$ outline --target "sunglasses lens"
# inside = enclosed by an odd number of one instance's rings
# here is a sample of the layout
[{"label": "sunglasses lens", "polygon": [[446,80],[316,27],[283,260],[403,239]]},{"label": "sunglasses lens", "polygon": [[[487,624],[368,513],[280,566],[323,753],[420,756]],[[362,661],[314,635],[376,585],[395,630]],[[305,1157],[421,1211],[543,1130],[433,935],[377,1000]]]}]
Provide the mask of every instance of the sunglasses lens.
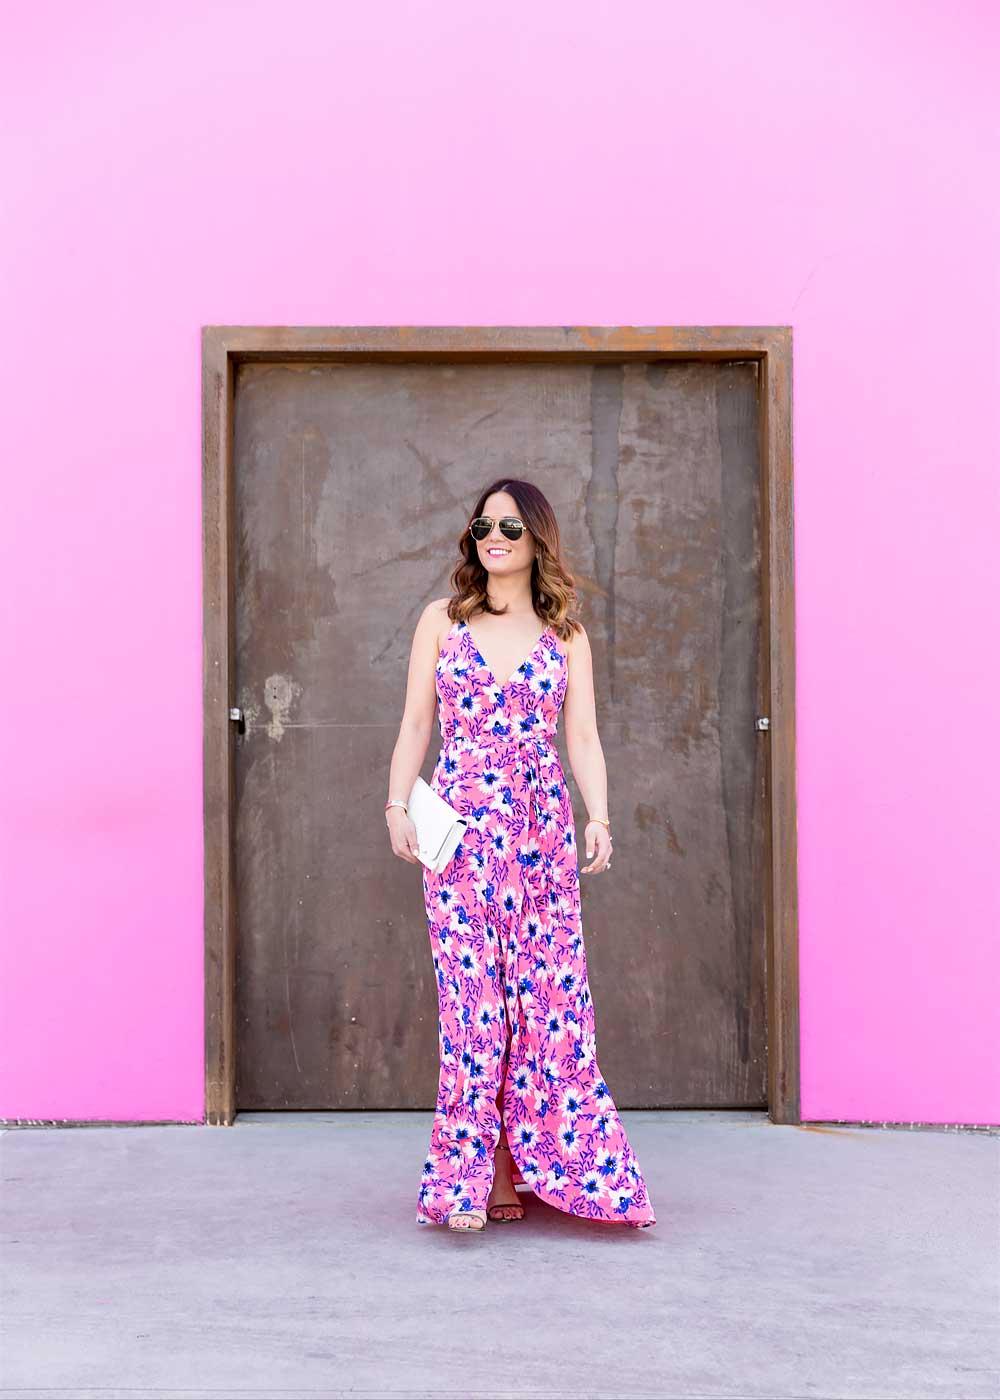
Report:
[{"label": "sunglasses lens", "polygon": [[519,519],[510,517],[501,519],[499,526],[502,534],[508,539],[512,541],[517,541],[521,536],[523,532],[523,524]]},{"label": "sunglasses lens", "polygon": [[472,521],[470,525],[470,531],[474,539],[481,541],[487,538],[492,528],[492,519],[485,517],[479,517]]}]

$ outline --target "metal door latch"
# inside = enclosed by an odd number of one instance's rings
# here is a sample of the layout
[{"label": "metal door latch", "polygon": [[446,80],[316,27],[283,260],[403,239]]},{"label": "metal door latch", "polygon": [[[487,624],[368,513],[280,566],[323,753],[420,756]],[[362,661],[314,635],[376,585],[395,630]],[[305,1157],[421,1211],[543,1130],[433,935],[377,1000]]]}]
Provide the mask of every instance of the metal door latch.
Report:
[{"label": "metal door latch", "polygon": [[763,716],[758,716],[755,722],[755,728],[759,731],[764,731],[769,730],[769,717]]},{"label": "metal door latch", "polygon": [[231,707],[229,711],[229,719],[236,721],[241,721],[245,718],[242,709],[238,707]]}]

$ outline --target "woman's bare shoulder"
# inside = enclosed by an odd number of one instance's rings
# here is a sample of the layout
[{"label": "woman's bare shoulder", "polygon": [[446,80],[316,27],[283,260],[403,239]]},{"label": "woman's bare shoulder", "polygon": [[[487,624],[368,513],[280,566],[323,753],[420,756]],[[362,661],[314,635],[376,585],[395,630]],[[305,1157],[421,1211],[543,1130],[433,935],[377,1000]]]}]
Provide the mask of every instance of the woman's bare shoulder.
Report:
[{"label": "woman's bare shoulder", "polygon": [[588,655],[590,651],[589,637],[583,624],[576,619],[576,625],[570,629],[570,634],[568,638],[562,640],[568,658],[574,655]]},{"label": "woman's bare shoulder", "polygon": [[423,613],[423,617],[428,627],[432,628],[437,641],[439,649],[452,624],[448,614],[448,609],[451,599],[446,597],[433,600],[427,604]]}]

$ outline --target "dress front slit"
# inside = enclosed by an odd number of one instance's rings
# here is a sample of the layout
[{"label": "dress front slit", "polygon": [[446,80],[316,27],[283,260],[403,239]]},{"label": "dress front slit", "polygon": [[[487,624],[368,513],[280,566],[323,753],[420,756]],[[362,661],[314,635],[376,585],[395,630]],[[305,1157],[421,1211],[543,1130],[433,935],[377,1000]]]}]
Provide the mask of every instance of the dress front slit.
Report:
[{"label": "dress front slit", "polygon": [[499,685],[474,642],[466,622],[453,623],[438,656],[435,681],[442,743],[430,785],[467,820],[463,838],[447,867],[437,874],[423,867],[424,896],[437,986],[440,1071],[436,1106],[418,1194],[418,1221],[444,1223],[454,1210],[484,1209],[492,1183],[493,1155],[502,1129],[496,1098],[503,1085],[503,1122],[518,1177],[543,1201],[569,1214],[641,1227],[656,1223],[645,1181],[597,1062],[595,1020],[586,965],[572,803],[554,740],[568,679],[566,654],[556,634],[548,627],[507,684]]}]

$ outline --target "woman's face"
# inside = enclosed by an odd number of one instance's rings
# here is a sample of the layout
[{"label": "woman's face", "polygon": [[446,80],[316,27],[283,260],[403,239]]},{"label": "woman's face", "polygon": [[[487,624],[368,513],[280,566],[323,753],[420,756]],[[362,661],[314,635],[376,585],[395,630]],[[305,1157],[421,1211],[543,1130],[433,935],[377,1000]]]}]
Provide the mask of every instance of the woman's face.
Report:
[{"label": "woman's face", "polygon": [[509,516],[521,518],[515,499],[506,492],[497,492],[487,498],[482,511],[483,515],[492,517],[494,522],[488,537],[481,541],[474,541],[483,567],[490,573],[500,576],[515,573],[522,569],[530,569],[534,557],[535,547],[534,537],[525,526],[518,541],[512,541],[502,534],[499,527],[499,519]]}]

